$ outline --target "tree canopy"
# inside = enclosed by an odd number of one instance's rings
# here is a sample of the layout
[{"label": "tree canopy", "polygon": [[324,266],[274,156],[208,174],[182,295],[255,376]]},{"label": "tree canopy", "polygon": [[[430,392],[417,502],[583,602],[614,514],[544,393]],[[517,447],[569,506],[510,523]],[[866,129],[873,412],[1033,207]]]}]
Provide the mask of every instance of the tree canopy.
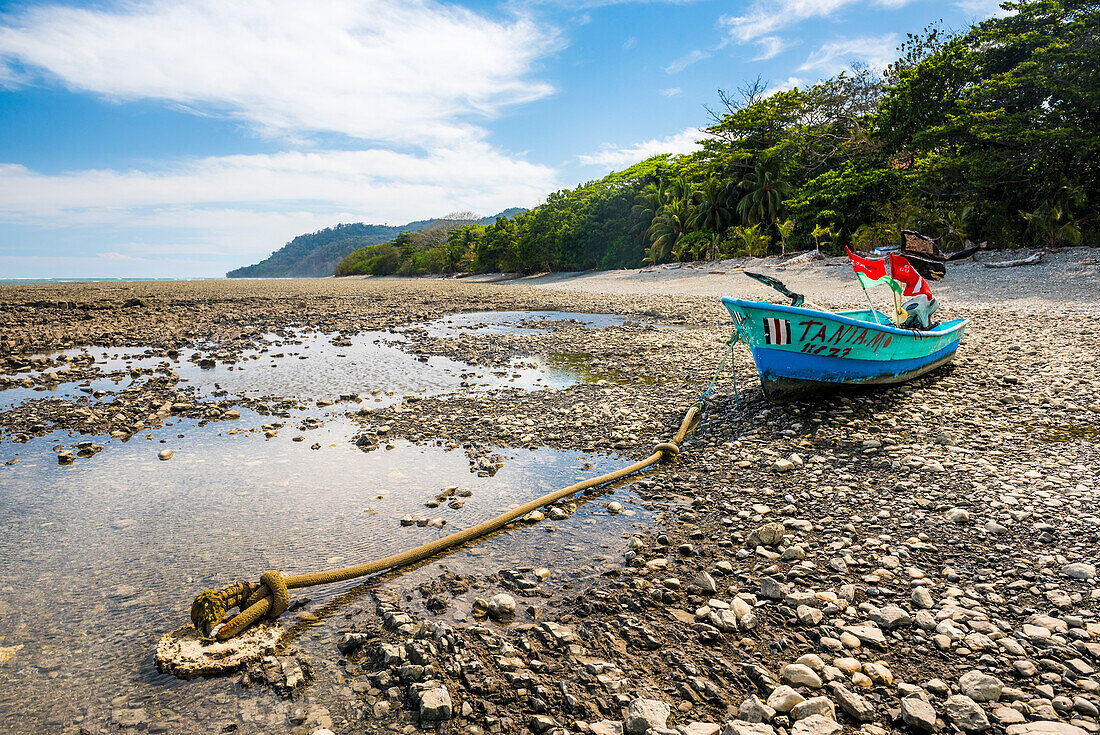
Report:
[{"label": "tree canopy", "polygon": [[859,66],[815,85],[771,93],[759,79],[730,94],[722,91],[697,153],[681,156],[660,155],[576,188],[553,193],[537,208],[490,224],[449,227],[441,241],[403,233],[390,242],[357,249],[336,267],[337,274],[563,270],[626,268],[649,263],[785,251],[789,248],[863,246],[894,243],[901,229],[919,229],[950,247],[967,238],[998,248],[1095,241],[1096,223],[1091,210],[1100,199],[1100,18],[1100,6],[1079,0],[1005,2],[1006,16],[983,21],[961,33],[950,33],[935,25],[907,37],[897,60],[880,75]]}]

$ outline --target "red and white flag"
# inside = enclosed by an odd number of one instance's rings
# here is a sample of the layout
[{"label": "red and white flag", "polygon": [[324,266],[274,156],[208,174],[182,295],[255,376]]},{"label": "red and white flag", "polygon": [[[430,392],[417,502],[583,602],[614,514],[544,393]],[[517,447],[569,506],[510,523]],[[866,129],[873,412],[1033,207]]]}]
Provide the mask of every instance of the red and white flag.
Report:
[{"label": "red and white flag", "polygon": [[766,344],[775,344],[782,345],[791,343],[791,332],[790,321],[776,318],[764,318],[763,322],[765,333],[765,340]]},{"label": "red and white flag", "polygon": [[927,281],[914,269],[906,258],[892,252],[889,255],[890,275],[902,288],[901,296],[906,297],[911,297],[922,294],[932,299],[933,295]]}]

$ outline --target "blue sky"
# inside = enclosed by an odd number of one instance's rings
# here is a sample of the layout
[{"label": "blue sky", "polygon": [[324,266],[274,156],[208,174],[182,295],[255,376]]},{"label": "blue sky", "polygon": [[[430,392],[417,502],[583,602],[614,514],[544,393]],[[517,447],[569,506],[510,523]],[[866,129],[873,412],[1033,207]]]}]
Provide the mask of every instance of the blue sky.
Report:
[{"label": "blue sky", "polygon": [[397,224],[467,209],[486,216],[511,206],[534,206],[551,191],[591,180],[655,153],[691,151],[720,89],[731,90],[759,75],[775,90],[810,84],[859,61],[881,68],[907,34],[941,18],[948,27],[962,28],[998,10],[990,0],[769,0],[705,1],[560,0],[450,3],[402,0],[216,0],[74,3],[0,2],[0,277],[213,276],[264,257],[297,234],[350,221]]}]

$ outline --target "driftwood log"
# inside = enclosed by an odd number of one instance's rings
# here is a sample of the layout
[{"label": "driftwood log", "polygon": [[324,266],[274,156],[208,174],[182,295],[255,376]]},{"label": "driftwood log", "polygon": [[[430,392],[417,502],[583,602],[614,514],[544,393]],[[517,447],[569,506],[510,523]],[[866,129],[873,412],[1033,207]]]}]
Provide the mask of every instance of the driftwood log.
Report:
[{"label": "driftwood log", "polygon": [[1043,259],[1043,252],[1040,251],[1024,258],[1006,261],[984,263],[985,267],[992,268],[1003,268],[1027,265],[1038,264]]}]

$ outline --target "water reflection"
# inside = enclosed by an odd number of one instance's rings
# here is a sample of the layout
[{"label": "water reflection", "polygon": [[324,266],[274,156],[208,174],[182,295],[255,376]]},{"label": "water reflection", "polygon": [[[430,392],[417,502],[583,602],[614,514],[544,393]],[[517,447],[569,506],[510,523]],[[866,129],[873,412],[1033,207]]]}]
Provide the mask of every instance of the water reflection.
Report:
[{"label": "water reflection", "polygon": [[[529,390],[566,387],[577,381],[575,371],[534,358],[513,361],[508,367],[496,370],[443,357],[419,357],[402,349],[405,332],[419,331],[433,337],[453,338],[462,335],[538,334],[547,331],[535,325],[550,321],[569,321],[594,329],[624,324],[629,320],[621,315],[544,311],[501,311],[458,314],[394,330],[328,335],[308,329],[290,329],[281,334],[264,334],[261,347],[200,363],[200,358],[217,352],[216,344],[195,345],[204,351],[171,359],[150,348],[79,348],[49,354],[53,357],[90,357],[105,377],[90,381],[69,381],[34,387],[13,387],[0,391],[0,410],[9,409],[31,399],[50,397],[73,399],[100,391],[115,392],[125,389],[132,380],[131,370],[175,371],[184,386],[196,387],[201,396],[224,395],[247,397],[275,396],[288,399],[335,400],[342,394],[357,393],[370,405],[389,405],[412,393],[436,395],[458,392],[486,392],[506,388]],[[0,377],[37,378],[48,372],[63,382],[68,377],[65,364]]]}]

